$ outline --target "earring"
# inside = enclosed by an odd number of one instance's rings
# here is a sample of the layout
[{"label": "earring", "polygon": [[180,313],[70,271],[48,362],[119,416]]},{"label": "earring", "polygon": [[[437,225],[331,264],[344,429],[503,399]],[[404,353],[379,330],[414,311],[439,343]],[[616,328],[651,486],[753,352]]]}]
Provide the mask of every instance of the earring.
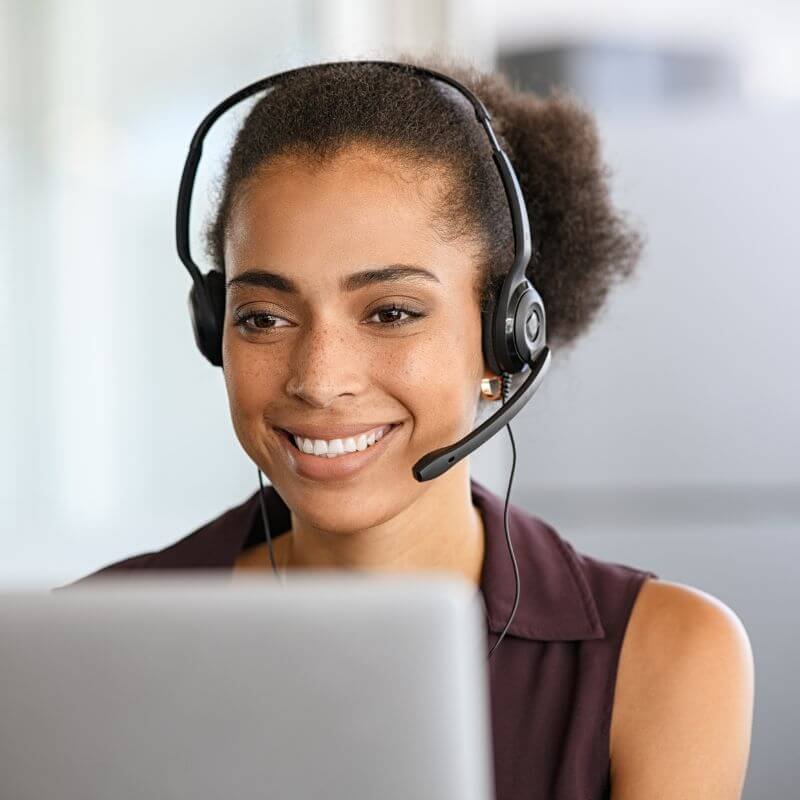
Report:
[{"label": "earring", "polygon": [[481,392],[488,400],[498,400],[502,395],[502,382],[499,376],[496,376],[492,378],[483,378],[481,381]]}]

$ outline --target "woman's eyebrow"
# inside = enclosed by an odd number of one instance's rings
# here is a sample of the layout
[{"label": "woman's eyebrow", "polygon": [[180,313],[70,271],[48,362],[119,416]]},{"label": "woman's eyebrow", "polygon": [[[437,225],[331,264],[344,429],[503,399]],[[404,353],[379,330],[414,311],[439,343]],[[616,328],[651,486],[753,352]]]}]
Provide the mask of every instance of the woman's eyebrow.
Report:
[{"label": "woman's eyebrow", "polygon": [[[440,283],[438,277],[432,272],[424,268],[405,264],[393,264],[386,267],[366,269],[343,277],[340,281],[340,291],[352,292],[373,284],[404,280]],[[293,280],[279,273],[259,268],[250,268],[227,282],[227,288],[237,285],[247,285],[271,289],[291,294],[299,294],[299,288]]]}]

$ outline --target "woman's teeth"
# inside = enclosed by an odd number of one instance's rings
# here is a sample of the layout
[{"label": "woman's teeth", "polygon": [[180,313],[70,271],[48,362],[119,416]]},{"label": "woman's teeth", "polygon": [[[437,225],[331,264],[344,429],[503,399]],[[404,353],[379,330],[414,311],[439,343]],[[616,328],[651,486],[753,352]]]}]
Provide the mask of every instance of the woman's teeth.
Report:
[{"label": "woman's teeth", "polygon": [[380,439],[392,426],[386,425],[371,430],[354,437],[350,437],[343,439],[325,440],[304,438],[294,434],[290,434],[297,447],[304,453],[331,458],[335,458],[339,456],[358,451],[363,451]]}]

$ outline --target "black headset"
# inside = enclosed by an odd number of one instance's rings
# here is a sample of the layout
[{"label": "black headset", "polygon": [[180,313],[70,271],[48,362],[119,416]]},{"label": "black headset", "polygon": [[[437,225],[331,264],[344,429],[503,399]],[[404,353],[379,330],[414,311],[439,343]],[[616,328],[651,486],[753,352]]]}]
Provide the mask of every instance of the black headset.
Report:
[{"label": "black headset", "polygon": [[[502,407],[458,442],[431,452],[419,459],[412,468],[415,479],[421,482],[438,477],[489,439],[518,413],[540,386],[550,364],[551,354],[546,342],[546,320],[543,300],[525,273],[532,255],[531,234],[525,200],[510,160],[499,144],[490,122],[490,113],[473,92],[452,77],[437,71],[402,62],[365,60],[336,62],[299,67],[264,78],[248,85],[229,96],[209,112],[199,125],[192,139],[180,182],[176,218],[177,251],[194,282],[189,294],[189,310],[196,343],[203,355],[215,366],[222,366],[222,344],[224,324],[226,286],[223,272],[215,269],[203,274],[191,257],[189,227],[192,194],[204,139],[214,122],[232,106],[298,72],[327,66],[355,64],[376,65],[441,81],[457,90],[468,99],[489,140],[493,159],[499,171],[511,212],[514,244],[514,260],[488,308],[482,312],[482,352],[489,368],[502,377]],[[519,589],[519,578],[508,532],[508,502],[514,469],[512,465],[504,516],[506,535],[517,581],[514,607],[504,629],[489,656],[502,640],[517,608]],[[510,397],[511,375],[531,371],[519,389]],[[262,512],[271,556],[271,544],[261,485]],[[516,452],[510,425],[508,429],[516,462]]]}]

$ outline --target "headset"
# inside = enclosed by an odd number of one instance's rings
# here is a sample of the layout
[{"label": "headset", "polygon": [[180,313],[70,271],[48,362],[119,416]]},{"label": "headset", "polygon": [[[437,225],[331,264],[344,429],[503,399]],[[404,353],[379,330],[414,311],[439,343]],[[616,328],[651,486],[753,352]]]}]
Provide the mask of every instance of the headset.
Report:
[{"label": "headset", "polygon": [[[200,351],[212,365],[222,367],[222,346],[225,312],[225,281],[223,272],[215,269],[203,274],[192,258],[190,250],[189,223],[193,189],[205,137],[216,120],[234,105],[264,89],[271,90],[279,82],[300,71],[338,65],[374,65],[440,81],[458,90],[472,104],[477,119],[488,137],[493,160],[499,172],[510,209],[513,230],[514,260],[487,308],[482,310],[482,353],[490,369],[501,376],[502,407],[459,441],[428,453],[413,464],[412,471],[416,481],[428,481],[441,475],[488,440],[503,426],[507,426],[512,446],[513,458],[504,511],[505,534],[515,573],[515,598],[512,611],[501,634],[489,653],[490,659],[504,637],[516,612],[519,598],[519,574],[508,530],[508,506],[516,459],[516,448],[509,423],[539,388],[550,365],[551,354],[546,342],[546,318],[543,300],[525,273],[532,256],[531,232],[524,197],[510,159],[501,147],[491,124],[491,115],[478,97],[456,79],[438,71],[402,62],[367,60],[320,63],[288,70],[251,83],[227,97],[207,114],[193,134],[180,182],[176,218],[176,237],[178,254],[193,280],[188,304],[195,341]],[[277,576],[264,498],[264,486],[259,468],[260,504],[272,566]],[[528,375],[512,397],[510,393],[512,375],[529,371]]]}]

